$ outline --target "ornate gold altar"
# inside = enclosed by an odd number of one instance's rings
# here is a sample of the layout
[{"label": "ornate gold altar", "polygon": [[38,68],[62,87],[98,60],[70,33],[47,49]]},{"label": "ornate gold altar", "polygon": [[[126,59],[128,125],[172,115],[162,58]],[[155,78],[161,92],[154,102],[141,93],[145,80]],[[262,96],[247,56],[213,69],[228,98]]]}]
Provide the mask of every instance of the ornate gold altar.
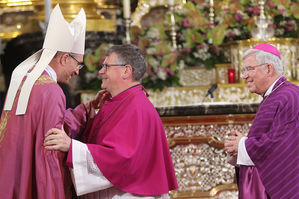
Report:
[{"label": "ornate gold altar", "polygon": [[[20,1],[4,0],[0,0],[0,15],[1,19],[0,30],[0,37],[4,40],[11,39],[17,37],[18,35],[40,31],[41,31],[41,27],[39,26],[39,22],[45,22],[45,9],[44,9],[46,1],[42,0],[24,0]],[[66,19],[70,21],[74,18],[81,8],[83,7],[86,13],[87,20],[86,29],[88,31],[116,31],[116,11],[117,7],[113,5],[106,4],[106,0],[65,0],[61,1],[57,0],[52,0],[52,6],[59,3],[62,11]]]},{"label": "ornate gold altar", "polygon": [[244,133],[248,132],[251,122],[254,117],[254,113],[246,115],[240,114],[235,115],[229,114],[228,115],[198,116],[188,116],[162,117],[163,122],[168,140],[176,174],[179,185],[179,189],[171,192],[171,198],[237,198],[237,187],[235,183],[234,167],[227,163],[227,156],[223,149],[223,142],[224,138],[230,130],[237,129]]}]

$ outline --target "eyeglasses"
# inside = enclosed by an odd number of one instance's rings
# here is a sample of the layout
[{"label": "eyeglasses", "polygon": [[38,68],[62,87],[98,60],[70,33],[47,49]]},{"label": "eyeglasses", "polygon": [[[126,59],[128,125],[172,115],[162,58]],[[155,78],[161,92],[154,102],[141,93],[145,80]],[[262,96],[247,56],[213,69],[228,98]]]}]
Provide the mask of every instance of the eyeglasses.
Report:
[{"label": "eyeglasses", "polygon": [[257,67],[262,66],[268,63],[264,63],[262,64],[261,64],[253,66],[248,66],[241,69],[241,74],[243,75],[248,72],[253,70]]},{"label": "eyeglasses", "polygon": [[84,63],[82,62],[80,62],[74,57],[70,54],[69,55],[70,57],[74,59],[77,63],[78,65],[77,66],[78,70],[82,69],[84,67]]},{"label": "eyeglasses", "polygon": [[107,70],[108,67],[113,66],[125,66],[128,64],[104,64],[100,65],[99,69],[100,71],[103,67],[105,71],[106,70]]}]

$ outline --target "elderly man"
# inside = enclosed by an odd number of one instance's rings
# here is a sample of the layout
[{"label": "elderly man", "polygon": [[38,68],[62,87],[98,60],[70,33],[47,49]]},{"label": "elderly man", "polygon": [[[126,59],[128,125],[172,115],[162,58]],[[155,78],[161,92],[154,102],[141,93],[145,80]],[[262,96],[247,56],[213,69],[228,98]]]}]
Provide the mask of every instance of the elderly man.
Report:
[{"label": "elderly man", "polygon": [[78,195],[88,194],[83,198],[99,198],[103,199],[122,198],[134,199],[135,198],[168,198],[168,192],[177,188],[177,183],[167,141],[162,123],[158,114],[152,104],[147,98],[147,93],[140,83],[143,76],[146,70],[146,60],[140,49],[132,45],[120,45],[111,47],[99,73],[102,77],[102,83],[101,87],[109,93],[102,93],[103,97],[111,95],[111,99],[102,106],[96,116],[90,119],[86,129],[81,136],[81,142],[68,138],[63,130],[55,129],[50,130],[46,135],[45,144],[46,149],[55,150],[68,151],[68,155],[67,164],[73,168],[73,181]]},{"label": "elderly man", "polygon": [[237,163],[240,167],[239,178],[239,198],[258,199],[268,198],[275,199],[283,199],[281,198],[294,199],[299,198],[299,105],[299,87],[289,82],[282,76],[284,71],[279,52],[275,47],[269,44],[260,44],[247,51],[243,56],[242,71],[242,78],[246,80],[250,92],[260,94],[264,98],[259,106],[257,113],[247,137],[234,130],[225,142],[225,147],[226,151],[237,158]]},{"label": "elderly man", "polygon": [[[82,63],[84,53],[86,17],[83,8],[74,20],[70,24],[65,21],[58,4],[54,9],[51,15],[44,43],[42,49],[17,66],[13,73],[0,123],[0,199],[6,199],[19,198],[30,199],[41,198],[45,199],[50,198],[62,199],[70,196],[71,177],[70,179],[68,168],[63,165],[64,154],[58,151],[49,151],[44,149],[43,144],[45,133],[50,129],[56,127],[61,128],[64,122],[68,122],[70,124],[75,121],[70,118],[66,119],[65,104],[65,97],[57,82],[67,83],[72,76],[77,75],[82,67]],[[89,109],[91,104],[96,104],[95,100],[93,103],[87,103]]]}]

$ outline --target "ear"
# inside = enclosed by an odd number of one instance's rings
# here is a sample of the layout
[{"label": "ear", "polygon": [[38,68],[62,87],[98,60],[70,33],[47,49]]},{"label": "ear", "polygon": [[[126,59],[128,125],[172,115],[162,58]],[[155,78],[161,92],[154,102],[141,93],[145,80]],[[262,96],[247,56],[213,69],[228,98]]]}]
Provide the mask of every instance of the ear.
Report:
[{"label": "ear", "polygon": [[122,77],[125,79],[129,79],[131,77],[132,79],[133,74],[133,70],[131,65],[127,65],[123,67],[125,67],[124,73],[123,71]]},{"label": "ear", "polygon": [[64,66],[65,65],[66,65],[68,60],[69,54],[67,53],[63,53],[59,58],[59,63]]},{"label": "ear", "polygon": [[266,68],[267,72],[268,75],[273,76],[276,72],[274,66],[271,64],[267,64]]}]

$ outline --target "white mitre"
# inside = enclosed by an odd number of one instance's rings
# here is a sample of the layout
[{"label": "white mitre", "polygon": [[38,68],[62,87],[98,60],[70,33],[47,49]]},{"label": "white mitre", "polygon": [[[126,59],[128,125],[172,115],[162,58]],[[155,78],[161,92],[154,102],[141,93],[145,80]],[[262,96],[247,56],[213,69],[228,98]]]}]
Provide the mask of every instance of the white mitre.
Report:
[{"label": "white mitre", "polygon": [[[19,87],[21,83],[23,78],[27,75],[27,77],[22,87],[19,98],[16,111],[16,115],[21,115],[25,114],[27,108],[28,102],[32,88],[35,82],[40,76],[57,52],[57,51],[74,53],[84,55],[85,41],[86,17],[84,10],[82,8],[74,20],[70,24],[65,20],[60,9],[58,3],[53,10],[50,17],[48,26],[43,46],[43,48],[28,58],[16,67],[13,71],[5,103],[4,110],[11,110]],[[27,73],[34,65],[36,65],[31,72]]]}]

